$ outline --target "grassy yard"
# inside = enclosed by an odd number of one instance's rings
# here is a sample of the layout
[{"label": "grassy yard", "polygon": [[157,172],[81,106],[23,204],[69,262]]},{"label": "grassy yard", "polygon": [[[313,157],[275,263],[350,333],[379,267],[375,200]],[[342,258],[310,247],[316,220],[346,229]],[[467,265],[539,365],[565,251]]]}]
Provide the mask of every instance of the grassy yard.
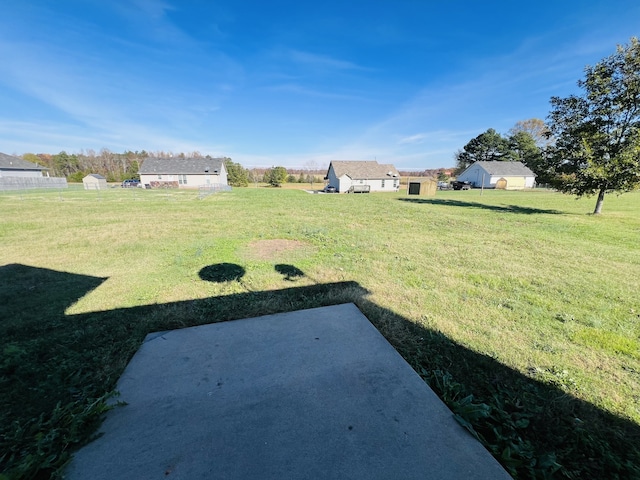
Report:
[{"label": "grassy yard", "polygon": [[407,196],[403,194],[312,195],[300,190],[260,188],[237,189],[200,199],[194,191],[121,189],[86,191],[73,188],[64,191],[0,192],[0,466],[6,478],[47,478],[58,473],[72,450],[88,439],[121,372],[148,332],[353,301],[452,409],[461,423],[480,439],[514,476],[525,478],[640,478],[640,192],[606,197],[603,216],[590,216],[595,199],[577,199],[552,192],[442,191],[434,197]]}]

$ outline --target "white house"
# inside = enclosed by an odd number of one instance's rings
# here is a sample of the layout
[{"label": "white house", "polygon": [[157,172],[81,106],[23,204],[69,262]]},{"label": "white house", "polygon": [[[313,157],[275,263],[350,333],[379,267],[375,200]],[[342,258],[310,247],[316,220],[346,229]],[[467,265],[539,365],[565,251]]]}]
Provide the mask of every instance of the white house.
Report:
[{"label": "white house", "polygon": [[334,187],[336,192],[347,193],[353,192],[384,191],[391,192],[398,191],[400,184],[400,176],[396,168],[390,164],[378,164],[377,161],[334,161],[330,162],[327,174],[325,178],[327,182],[327,187]]},{"label": "white house", "polygon": [[99,174],[90,174],[82,178],[83,179],[84,190],[97,190],[104,189],[108,188],[107,182],[105,177]]},{"label": "white house", "polygon": [[457,177],[457,181],[462,181],[470,182],[475,188],[492,188],[514,190],[528,188],[533,188],[535,184],[535,174],[521,162],[499,161],[477,161],[472,164]]},{"label": "white house", "polygon": [[227,172],[223,158],[211,158],[207,157],[193,158],[172,157],[168,158],[149,158],[145,159],[139,170],[140,184],[154,188],[183,188],[216,187],[227,186]]}]

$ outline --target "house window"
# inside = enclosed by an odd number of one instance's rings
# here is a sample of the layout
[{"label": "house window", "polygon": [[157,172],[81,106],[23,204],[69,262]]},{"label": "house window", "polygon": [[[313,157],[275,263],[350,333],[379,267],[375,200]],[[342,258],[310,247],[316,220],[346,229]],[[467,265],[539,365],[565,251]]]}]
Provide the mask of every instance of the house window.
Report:
[{"label": "house window", "polygon": [[385,186],[385,181],[383,178],[381,181],[381,188],[384,188]]},{"label": "house window", "polygon": [[162,180],[162,175],[160,174],[158,174],[157,177],[158,180]]},{"label": "house window", "polygon": [[178,180],[180,185],[186,185],[187,183],[187,176],[185,175],[178,175]]},{"label": "house window", "polygon": [[365,183],[364,182],[364,180],[362,179],[358,182],[361,184]]}]

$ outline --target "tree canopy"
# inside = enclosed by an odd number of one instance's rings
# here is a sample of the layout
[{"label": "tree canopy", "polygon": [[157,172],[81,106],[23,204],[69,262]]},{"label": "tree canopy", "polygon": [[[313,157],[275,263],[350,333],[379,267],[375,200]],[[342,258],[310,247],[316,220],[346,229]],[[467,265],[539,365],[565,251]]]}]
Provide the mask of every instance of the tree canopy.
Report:
[{"label": "tree canopy", "polygon": [[549,116],[549,128],[555,139],[555,144],[549,148],[545,163],[546,172],[555,187],[563,192],[583,196],[598,195],[594,214],[600,214],[606,193],[615,192],[622,193],[640,187],[640,43],[634,36],[627,45],[618,46],[616,52],[595,65],[586,67],[584,79],[578,80],[578,85],[583,91],[581,95],[572,95],[566,98],[551,97],[552,110]]},{"label": "tree canopy", "polygon": [[238,163],[233,162],[231,158],[225,157],[224,159],[224,163],[227,170],[227,177],[229,185],[235,187],[244,187],[248,186],[248,171]]},{"label": "tree canopy", "polygon": [[530,125],[537,125],[542,120],[532,119],[519,122],[510,132],[510,136],[503,136],[491,128],[468,142],[456,155],[457,173],[461,172],[477,161],[521,161],[535,172],[542,159],[542,151],[534,135],[535,129]]},{"label": "tree canopy", "polygon": [[264,177],[264,181],[268,183],[273,186],[277,187],[281,186],[281,184],[286,182],[287,178],[287,172],[285,168],[286,167],[278,166],[270,169],[265,172]]}]

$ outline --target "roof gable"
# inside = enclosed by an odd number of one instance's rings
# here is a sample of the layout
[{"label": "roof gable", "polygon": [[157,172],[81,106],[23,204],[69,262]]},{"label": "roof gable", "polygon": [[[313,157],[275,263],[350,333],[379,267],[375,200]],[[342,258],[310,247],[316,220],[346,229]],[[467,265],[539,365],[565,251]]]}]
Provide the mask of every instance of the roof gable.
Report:
[{"label": "roof gable", "polygon": [[385,179],[391,176],[399,177],[399,174],[395,167],[391,164],[380,164],[376,161],[331,161],[329,169],[333,167],[336,177],[340,177],[346,175],[352,179]]},{"label": "roof gable", "polygon": [[145,159],[139,170],[139,174],[204,174],[208,173],[213,174],[220,174],[224,167],[223,162],[224,158],[184,158],[180,157],[160,158],[154,158],[150,157]]},{"label": "roof gable", "polygon": [[41,167],[36,164],[22,159],[18,157],[0,153],[0,169],[6,170],[10,169],[21,170],[36,170],[41,171],[46,169],[45,167]]},{"label": "roof gable", "polygon": [[533,172],[521,162],[503,161],[478,161],[467,168],[470,168],[475,165],[486,171],[489,175],[494,176],[536,176]]}]

